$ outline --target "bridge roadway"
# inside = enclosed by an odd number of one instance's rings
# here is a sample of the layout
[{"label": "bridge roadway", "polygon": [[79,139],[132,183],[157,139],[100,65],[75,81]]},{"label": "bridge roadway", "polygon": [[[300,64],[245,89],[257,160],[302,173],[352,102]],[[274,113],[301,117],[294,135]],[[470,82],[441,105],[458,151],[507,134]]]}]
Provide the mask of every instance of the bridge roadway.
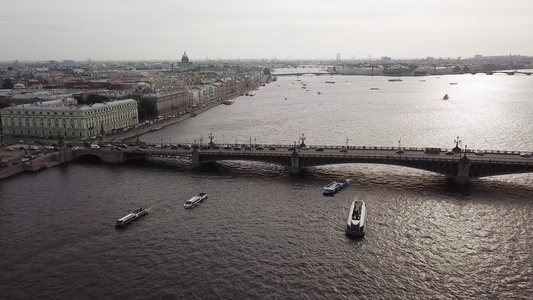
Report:
[{"label": "bridge roadway", "polygon": [[277,146],[274,150],[265,145],[261,151],[254,147],[231,147],[215,149],[211,148],[197,149],[199,150],[178,148],[179,149],[149,147],[143,150],[129,148],[123,151],[127,159],[153,155],[176,156],[191,156],[194,165],[225,160],[238,160],[259,161],[281,165],[289,167],[292,172],[297,172],[301,169],[316,166],[332,164],[359,163],[390,164],[420,169],[441,174],[460,183],[466,183],[472,178],[508,174],[533,172],[533,157],[522,157],[518,151],[487,151],[482,155],[475,155],[477,151],[469,150],[465,158],[464,152],[446,156],[442,150],[439,154],[428,154],[421,148],[405,148],[405,153],[396,153],[397,148],[389,147],[348,147],[347,152],[341,152],[341,147],[337,146],[325,147],[323,151],[317,151],[318,146],[312,146],[307,150],[301,149],[289,150],[291,146]]}]

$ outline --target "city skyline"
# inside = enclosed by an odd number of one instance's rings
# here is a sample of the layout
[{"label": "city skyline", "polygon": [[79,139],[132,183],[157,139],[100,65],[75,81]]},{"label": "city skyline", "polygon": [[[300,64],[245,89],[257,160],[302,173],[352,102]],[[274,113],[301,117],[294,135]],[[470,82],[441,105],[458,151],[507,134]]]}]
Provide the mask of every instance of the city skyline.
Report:
[{"label": "city skyline", "polygon": [[90,2],[53,0],[44,2],[13,2],[0,13],[1,32],[0,61],[81,60],[180,60],[184,50],[192,61],[210,59],[319,59],[336,60],[339,53],[342,60],[378,59],[385,55],[394,59],[473,57],[478,54],[486,56],[514,55],[533,56],[533,46],[523,33],[533,25],[531,14],[533,4],[530,0],[493,1],[489,3],[437,0],[429,2],[410,0],[347,1],[343,0],[317,3],[299,0],[287,2],[276,0],[266,2],[237,0],[182,3],[168,0],[158,1],[156,5],[148,5],[138,0],[125,2],[96,0]]}]

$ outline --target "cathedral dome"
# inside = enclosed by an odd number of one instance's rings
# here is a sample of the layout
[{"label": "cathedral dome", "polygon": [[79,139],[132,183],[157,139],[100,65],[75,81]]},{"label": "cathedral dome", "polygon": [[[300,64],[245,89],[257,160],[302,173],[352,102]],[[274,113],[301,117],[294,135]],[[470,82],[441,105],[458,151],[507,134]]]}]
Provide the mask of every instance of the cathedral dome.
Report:
[{"label": "cathedral dome", "polygon": [[189,63],[189,59],[185,51],[184,54],[182,56],[181,62],[184,63]]}]

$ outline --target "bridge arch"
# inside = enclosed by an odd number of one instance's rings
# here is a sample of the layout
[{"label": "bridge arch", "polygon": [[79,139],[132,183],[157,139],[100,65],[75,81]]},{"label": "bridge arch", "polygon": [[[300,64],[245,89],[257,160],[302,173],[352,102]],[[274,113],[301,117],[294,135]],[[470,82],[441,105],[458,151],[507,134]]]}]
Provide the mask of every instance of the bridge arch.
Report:
[{"label": "bridge arch", "polygon": [[86,154],[82,154],[74,157],[77,159],[77,160],[85,162],[95,163],[99,163],[103,162],[103,158],[98,155],[92,154],[88,154],[88,153]]}]

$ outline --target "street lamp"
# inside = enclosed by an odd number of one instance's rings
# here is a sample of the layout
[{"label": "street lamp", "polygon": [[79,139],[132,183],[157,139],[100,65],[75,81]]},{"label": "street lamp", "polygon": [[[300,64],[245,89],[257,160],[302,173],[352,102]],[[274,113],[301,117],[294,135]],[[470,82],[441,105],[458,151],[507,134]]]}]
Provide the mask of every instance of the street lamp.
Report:
[{"label": "street lamp", "polygon": [[305,144],[306,136],[305,138],[304,133],[302,133],[302,136],[300,138],[301,142],[300,147],[304,147],[306,146]]},{"label": "street lamp", "polygon": [[208,136],[209,140],[210,138],[210,143],[209,143],[211,147],[215,145],[214,144],[213,141],[214,137],[212,133],[211,132]]},{"label": "street lamp", "polygon": [[462,142],[461,141],[459,138],[459,136],[457,136],[457,139],[453,141],[456,143],[456,147],[452,150],[454,153],[459,153],[460,157],[461,155],[461,150],[459,146],[457,145]]}]

